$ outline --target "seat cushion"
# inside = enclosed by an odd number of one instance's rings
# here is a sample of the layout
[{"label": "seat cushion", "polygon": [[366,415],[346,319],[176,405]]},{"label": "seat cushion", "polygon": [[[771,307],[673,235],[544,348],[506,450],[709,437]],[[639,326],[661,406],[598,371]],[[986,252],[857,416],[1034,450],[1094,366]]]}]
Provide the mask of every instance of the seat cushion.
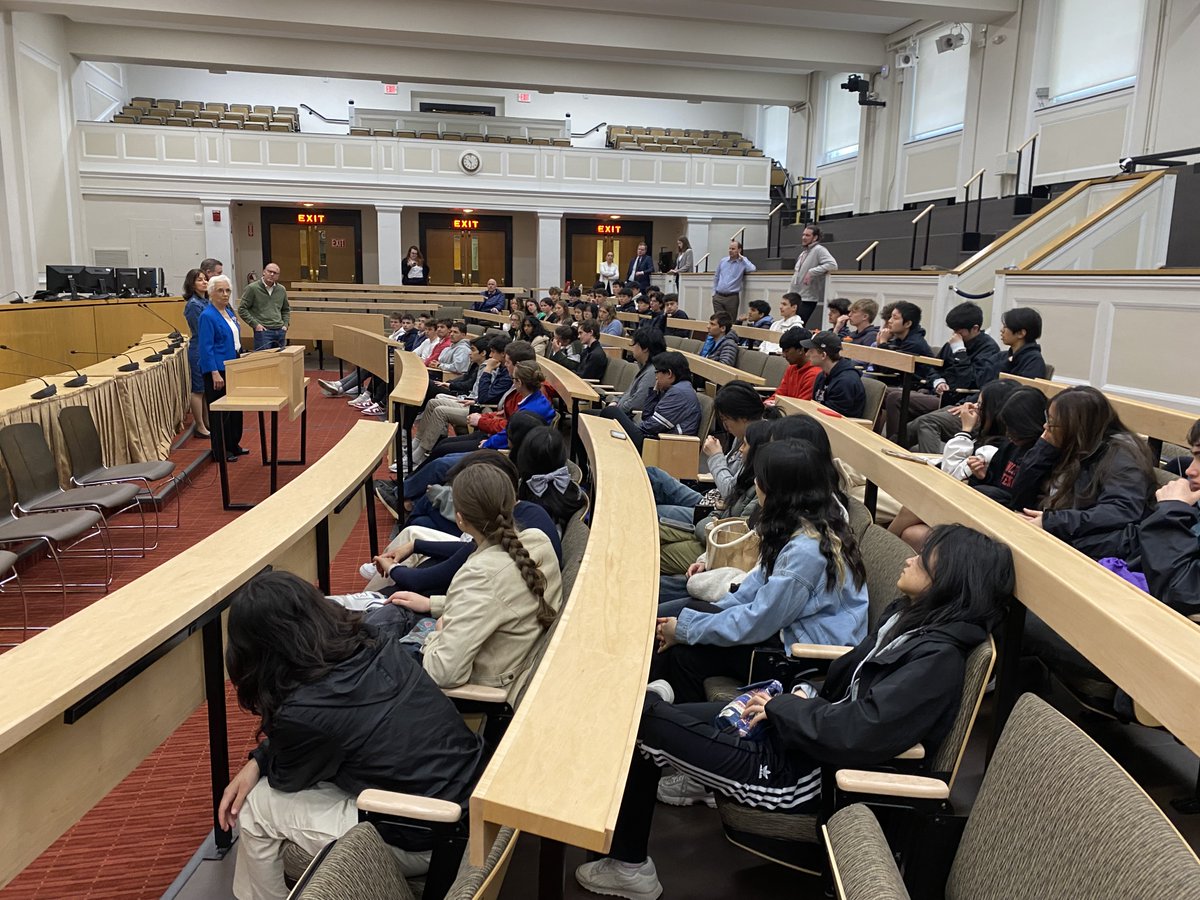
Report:
[{"label": "seat cushion", "polygon": [[23,517],[0,521],[0,542],[18,542],[44,537],[58,543],[70,540],[95,526],[100,520],[100,514],[93,510],[82,509],[69,511],[31,514]]},{"label": "seat cushion", "polygon": [[839,811],[829,820],[828,827],[830,853],[836,864],[840,886],[846,900],[908,900],[909,896],[896,865],[888,844],[874,815],[865,805],[855,804]]},{"label": "seat cushion", "polygon": [[51,494],[23,508],[28,511],[39,511],[56,510],[95,506],[110,510],[122,508],[130,504],[138,492],[138,485],[127,484],[105,484],[71,489],[65,492]]},{"label": "seat cushion", "polygon": [[134,463],[98,469],[83,476],[76,476],[76,481],[83,485],[88,485],[132,479],[139,479],[143,478],[151,482],[162,480],[173,474],[175,467],[170,461],[152,461],[141,463]]}]

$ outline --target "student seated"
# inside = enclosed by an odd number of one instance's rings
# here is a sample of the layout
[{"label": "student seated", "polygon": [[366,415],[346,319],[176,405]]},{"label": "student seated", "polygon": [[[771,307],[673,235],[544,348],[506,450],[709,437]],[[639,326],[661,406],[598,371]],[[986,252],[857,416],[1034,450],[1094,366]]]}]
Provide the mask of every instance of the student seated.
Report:
[{"label": "student seated", "polygon": [[909,560],[896,584],[901,596],[882,614],[878,628],[832,664],[818,694],[786,692],[774,697],[759,693],[746,711],[761,732],[756,739],[742,737],[714,723],[722,703],[673,704],[652,686],[646,695],[638,736],[609,855],[576,869],[576,880],[588,891],[631,898],[655,898],[663,894],[654,865],[647,852],[657,795],[671,788],[666,780],[659,786],[661,767],[672,765],[703,786],[753,808],[786,812],[807,812],[818,808],[822,766],[869,766],[885,764],[918,742],[932,752],[947,736],[961,704],[967,657],[1001,619],[1015,584],[1009,548],[961,525],[947,525],[936,528],[924,553]]},{"label": "student seated", "polygon": [[607,401],[607,405],[621,410],[631,417],[642,410],[655,389],[655,370],[650,360],[667,350],[663,334],[654,329],[643,327],[634,332],[629,353],[639,368],[632,382],[625,392],[618,397]]},{"label": "student seated", "polygon": [[734,366],[737,358],[738,346],[736,339],[730,334],[733,323],[728,313],[724,312],[719,312],[710,317],[707,337],[699,352],[700,356],[728,366]]},{"label": "student seated", "polygon": [[[727,451],[718,438],[710,434],[701,446],[701,453],[705,458],[708,472],[712,475],[714,488],[720,495],[720,506],[724,507],[734,499],[738,476],[742,469],[746,451],[745,437],[747,428],[753,423],[762,419],[766,409],[760,395],[747,383],[733,380],[719,388],[714,399],[715,415],[730,439]],[[705,495],[687,486],[657,467],[649,467],[647,471],[660,518],[689,530],[693,527],[696,508],[705,500]],[[773,417],[780,413],[773,411]]]},{"label": "student seated", "polygon": [[686,358],[677,351],[666,351],[653,358],[652,363],[655,373],[655,387],[643,408],[640,422],[635,422],[631,416],[615,405],[603,410],[603,416],[618,420],[641,453],[644,440],[661,434],[698,435],[700,420],[700,405],[691,381],[691,373]]},{"label": "student seated", "polygon": [[819,465],[819,450],[808,442],[787,440],[770,442],[756,454],[754,473],[761,511],[754,528],[760,541],[759,564],[737,589],[711,605],[683,610],[677,617],[660,618],[657,631],[662,647],[651,662],[650,680],[665,680],[682,703],[704,700],[703,679],[717,675],[745,676],[755,647],[765,642],[780,643],[787,654],[795,642],[853,645],[865,634],[867,607],[865,570],[845,512],[837,496],[837,483],[827,467]]},{"label": "student seated", "polygon": [[571,324],[559,324],[555,328],[547,353],[549,359],[571,371],[575,371],[578,367],[583,351],[582,345],[578,339],[575,327]]},{"label": "student seated", "polygon": [[[234,594],[229,611],[226,665],[241,708],[260,717],[263,740],[227,787],[219,803],[218,818],[223,828],[240,827],[233,892],[239,900],[286,899],[282,850],[288,840],[314,855],[357,823],[356,796],[370,787],[416,794],[466,805],[481,758],[481,740],[467,728],[454,706],[426,676],[413,655],[401,647],[396,630],[364,624],[362,616],[329,602],[315,587],[290,572],[270,572],[256,576]],[[428,869],[429,852],[396,851],[404,875],[418,876]]]},{"label": "student seated", "polygon": [[1170,482],[1157,490],[1157,507],[1137,526],[1137,567],[1146,576],[1150,593],[1177,611],[1194,619],[1200,614],[1200,489],[1200,419],[1191,428],[1186,439],[1193,454],[1184,478]]},{"label": "student seated", "polygon": [[606,372],[609,358],[605,352],[599,338],[601,327],[597,320],[593,318],[587,318],[579,324],[579,343],[582,349],[579,361],[575,370],[582,380],[602,381]]},{"label": "student seated", "polygon": [[898,436],[900,405],[903,390],[899,387],[889,388],[885,401],[889,437],[910,446],[917,443],[916,418],[962,397],[961,395],[976,392],[986,384],[998,378],[1002,362],[1000,350],[994,339],[982,331],[983,317],[982,308],[970,301],[956,305],[947,313],[945,321],[952,334],[938,354],[944,365],[925,374],[929,387],[911,393],[909,399],[910,418],[907,436]]},{"label": "student seated", "polygon": [[1127,559],[1133,548],[1136,527],[1153,508],[1156,485],[1151,454],[1143,439],[1126,428],[1101,392],[1089,386],[1076,386],[1059,393],[1050,402],[1044,433],[1026,456],[1014,488],[1014,495],[1029,490],[1029,484],[1047,484],[1047,493],[1040,509],[1024,508],[1026,520],[1095,559],[1110,557]]},{"label": "student seated", "polygon": [[848,316],[851,303],[849,299],[840,297],[827,300],[827,329],[835,333],[845,341],[850,335],[850,329],[848,325]]},{"label": "student seated", "polygon": [[[689,317],[685,312],[679,309],[679,304],[678,295],[674,293],[663,294],[663,309],[666,319],[688,319]],[[673,336],[677,336],[690,337],[691,332],[678,329],[668,329],[666,333]]]},{"label": "student seated", "polygon": [[[1010,349],[999,372],[1030,378],[1044,378],[1047,370],[1037,341],[1042,331],[1041,315],[1033,308],[1019,307],[1006,311],[1002,317],[1001,341]],[[915,438],[915,446],[920,452],[931,453],[941,452],[943,444],[960,428],[959,417],[961,404],[920,415],[910,426],[909,435]]]},{"label": "student seated", "polygon": [[518,339],[528,342],[533,348],[536,355],[541,356],[546,356],[550,338],[543,323],[537,316],[526,314],[521,321]]},{"label": "student seated", "polygon": [[[323,394],[329,397],[357,394],[360,387],[360,370],[356,368],[341,379],[335,380],[317,380]],[[389,317],[389,339],[404,343],[405,336],[414,329],[413,315],[409,314],[392,313]],[[200,371],[196,362],[196,372]]]},{"label": "student seated", "polygon": [[809,352],[803,345],[810,337],[810,333],[804,328],[797,326],[786,331],[779,341],[782,355],[789,364],[776,391],[766,401],[768,405],[774,405],[777,397],[792,397],[805,400],[811,400],[816,382],[823,369],[809,361]]},{"label": "student seated", "polygon": [[570,519],[588,503],[579,485],[572,480],[568,465],[567,445],[560,432],[540,424],[523,437],[519,450],[513,451],[519,476],[518,506],[527,503],[539,506],[547,513],[560,535],[564,532]]},{"label": "student seated", "polygon": [[842,415],[851,418],[861,418],[865,410],[866,396],[861,374],[850,359],[841,357],[842,340],[831,332],[823,332],[801,341],[800,346],[807,351],[809,361],[821,370],[814,383],[812,399]]},{"label": "student seated", "polygon": [[[747,315],[744,324],[751,327],[769,330],[774,321],[770,313],[770,307],[769,302],[759,299],[749,301]],[[756,348],[760,342],[756,339],[743,338],[739,341],[743,347]]]},{"label": "student seated", "polygon": [[598,320],[601,326],[601,333],[616,336],[623,336],[624,332],[623,323],[616,318],[616,310],[614,305],[607,301],[599,305]]},{"label": "student seated", "polygon": [[864,298],[856,301],[850,305],[844,325],[850,330],[845,340],[861,346],[875,346],[880,327],[874,322],[880,310],[875,301],[868,298]]},{"label": "student seated", "polygon": [[[779,317],[775,319],[769,327],[771,333],[780,335],[795,327],[803,327],[804,323],[799,313],[800,295],[794,292],[790,292],[783,295],[780,301],[779,312]],[[764,340],[758,346],[759,351],[765,353],[780,353],[780,348],[777,336],[770,339]]]}]

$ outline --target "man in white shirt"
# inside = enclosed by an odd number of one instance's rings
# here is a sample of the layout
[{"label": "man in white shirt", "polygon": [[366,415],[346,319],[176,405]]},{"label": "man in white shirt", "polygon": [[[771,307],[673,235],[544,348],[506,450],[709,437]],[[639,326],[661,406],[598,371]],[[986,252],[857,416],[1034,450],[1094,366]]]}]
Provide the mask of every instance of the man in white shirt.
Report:
[{"label": "man in white shirt", "polygon": [[790,291],[800,294],[799,315],[807,323],[816,309],[824,303],[826,275],[838,269],[838,264],[832,255],[820,242],[822,235],[820,228],[815,225],[809,225],[804,229],[801,239],[802,248],[795,264],[793,278],[790,285]]},{"label": "man in white shirt", "polygon": [[417,347],[414,352],[424,361],[427,360],[435,344],[439,342],[437,331],[437,326],[435,321],[431,320],[425,324],[425,338]]},{"label": "man in white shirt", "polygon": [[775,340],[764,340],[760,343],[758,348],[760,352],[778,354],[782,352],[777,338],[793,327],[802,326],[803,321],[798,309],[801,299],[800,294],[793,292],[788,292],[781,298],[779,310],[781,315],[770,325],[770,333],[775,336]]}]

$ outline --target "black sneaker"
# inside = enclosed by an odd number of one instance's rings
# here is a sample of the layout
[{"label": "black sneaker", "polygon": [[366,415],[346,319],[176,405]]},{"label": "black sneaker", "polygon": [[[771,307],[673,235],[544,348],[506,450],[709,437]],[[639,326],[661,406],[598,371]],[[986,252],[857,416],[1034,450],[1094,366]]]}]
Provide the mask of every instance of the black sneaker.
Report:
[{"label": "black sneaker", "polygon": [[395,518],[400,519],[402,504],[399,487],[396,481],[390,480],[375,480],[373,484],[375,495]]}]

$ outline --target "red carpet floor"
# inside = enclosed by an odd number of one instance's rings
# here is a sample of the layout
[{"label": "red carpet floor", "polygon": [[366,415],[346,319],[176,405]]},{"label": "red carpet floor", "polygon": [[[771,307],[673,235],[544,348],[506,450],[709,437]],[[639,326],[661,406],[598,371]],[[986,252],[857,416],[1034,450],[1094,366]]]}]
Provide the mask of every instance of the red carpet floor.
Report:
[{"label": "red carpet floor", "polygon": [[[210,788],[206,709],[204,705],[98,805],[0,892],[0,900],[83,898],[131,900],[160,897],[205,838],[211,826]],[[183,528],[162,530],[159,547],[144,559],[119,559],[115,565],[115,588],[125,584],[222,527],[240,513],[222,511],[217,466],[208,462],[196,469],[182,493]],[[310,373],[307,459],[314,461],[338,442],[361,416],[343,401],[324,398]],[[259,464],[257,417],[246,414],[243,445],[253,451],[230,467],[232,499],[252,502],[266,495],[269,471]],[[365,514],[332,563],[333,590],[359,590],[363,584],[356,567],[370,556]],[[238,709],[231,689],[227,689],[231,767],[235,771],[253,745],[258,720]],[[46,595],[30,599],[30,619],[33,624],[51,624],[60,617],[61,597]],[[281,425],[280,448],[283,459],[299,456],[299,420]],[[193,438],[171,457],[182,467],[207,449],[207,442]],[[20,625],[19,611],[6,594],[0,613],[0,625]],[[103,594],[70,593],[67,612],[75,612],[101,598]],[[55,577],[51,565],[42,562],[25,574],[27,583]],[[382,505],[376,504],[381,543],[385,544],[393,521]],[[97,572],[95,561],[78,561],[68,577]],[[297,466],[279,468],[280,487],[303,471]],[[163,520],[173,522],[175,509],[170,505]],[[376,477],[387,477],[386,467]],[[7,641],[14,632],[3,632]]]}]

